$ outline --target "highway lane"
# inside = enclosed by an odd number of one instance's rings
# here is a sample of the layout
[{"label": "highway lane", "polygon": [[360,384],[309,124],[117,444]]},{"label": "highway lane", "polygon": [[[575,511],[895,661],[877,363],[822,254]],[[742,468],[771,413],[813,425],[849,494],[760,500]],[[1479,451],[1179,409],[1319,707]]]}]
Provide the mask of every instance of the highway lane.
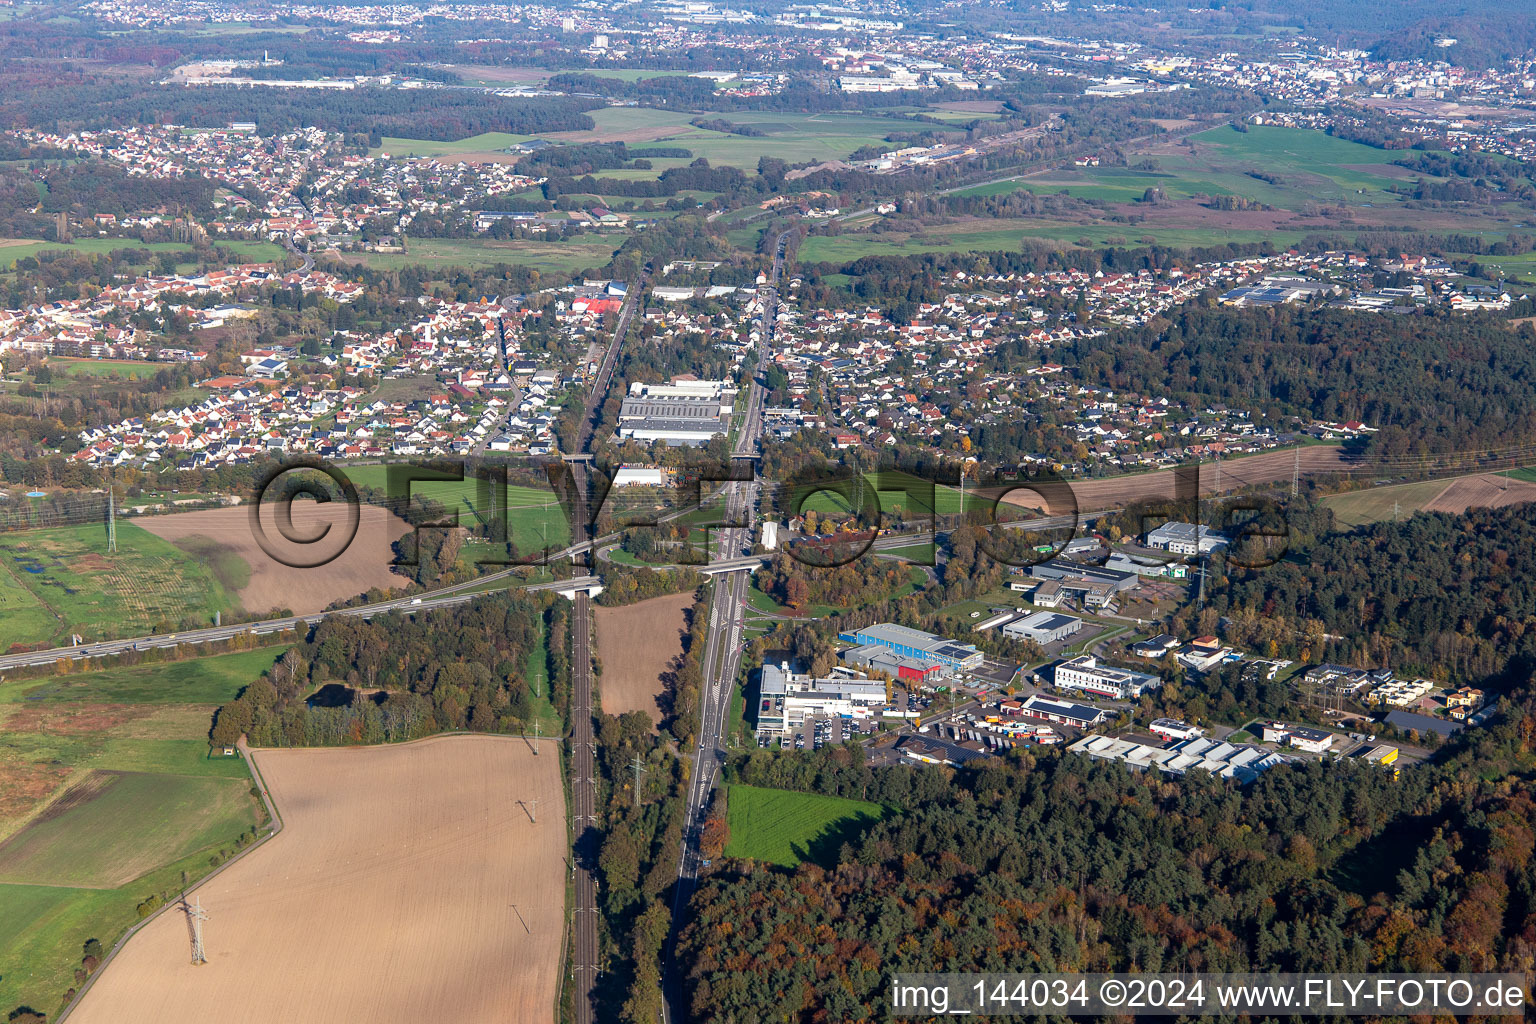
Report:
[{"label": "highway lane", "polygon": [[[732,696],[744,653],[743,628],[749,576],[755,560],[716,579],[711,583],[710,617],[702,668],[701,718],[685,800],[685,818],[670,930],[664,953],[663,984],[669,1020],[687,1020],[683,1002],[681,970],[674,957],[677,936],[704,863],[700,848],[701,828],[719,778]],[[772,353],[772,334],[777,307],[777,287],[783,272],[785,247],[790,231],[777,238],[773,267],[766,290],[763,338],[758,353],[757,372],[749,387],[746,414],[732,454],[745,457],[760,452],[764,390],[761,381]],[[720,529],[711,561],[733,559],[750,554],[761,485],[755,480],[725,483],[725,521],[744,525]]]},{"label": "highway lane", "polygon": [[[0,670],[54,663],[61,659],[80,660],[114,655],[130,651],[227,640],[243,633],[263,635],[320,622],[328,614],[369,617],[389,611],[412,613],[471,601],[484,585],[510,578],[518,571],[517,566],[484,575],[464,584],[345,609],[269,619],[170,633],[95,642],[31,652],[0,655]],[[698,569],[748,570],[771,556],[751,554],[753,512],[762,495],[760,481],[727,484],[729,520],[747,522],[747,527],[722,532],[719,556]],[[1044,529],[1069,526],[1088,517],[1064,515],[1002,524],[1008,529]],[[616,542],[617,533],[566,546],[548,557],[550,563],[563,561],[598,546]],[[920,543],[932,537],[926,532],[892,535],[877,539],[871,547],[876,552]],[[593,576],[528,585],[528,591],[555,590],[596,582]],[[738,441],[738,452],[744,454],[752,442],[744,431]],[[1118,513],[1120,508],[1094,512],[1093,517]],[[687,509],[670,512],[663,520],[687,513]]]}]

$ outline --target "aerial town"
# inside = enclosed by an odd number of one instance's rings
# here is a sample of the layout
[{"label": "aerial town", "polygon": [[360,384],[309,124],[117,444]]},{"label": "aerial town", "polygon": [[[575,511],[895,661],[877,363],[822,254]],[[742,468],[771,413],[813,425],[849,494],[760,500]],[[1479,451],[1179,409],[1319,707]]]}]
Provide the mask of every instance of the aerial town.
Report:
[{"label": "aerial town", "polygon": [[[1209,994],[1159,1015],[1523,1016],[1536,931],[1536,616],[1536,14],[1481,0],[1229,5],[868,0],[837,6],[662,0],[501,7],[471,2],[276,5],[266,0],[0,0],[0,873],[0,1012],[10,1024],[176,1024],[230,1015],[253,1021],[846,1022],[996,1013],[1120,1017],[1115,985],[1193,983]],[[1314,1003],[1305,979],[1478,985],[1476,1001]]]}]

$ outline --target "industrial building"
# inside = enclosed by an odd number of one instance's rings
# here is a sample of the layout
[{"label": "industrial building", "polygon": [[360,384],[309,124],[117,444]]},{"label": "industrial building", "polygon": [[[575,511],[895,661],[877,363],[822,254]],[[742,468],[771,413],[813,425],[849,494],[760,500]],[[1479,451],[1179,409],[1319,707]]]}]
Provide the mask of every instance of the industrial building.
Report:
[{"label": "industrial building", "polygon": [[887,647],[876,644],[867,644],[839,652],[840,660],[852,667],[874,672],[882,672],[897,680],[922,684],[930,682],[946,674],[944,664],[931,658],[899,654]]},{"label": "industrial building", "polygon": [[1262,770],[1291,760],[1275,752],[1252,746],[1232,744],[1201,737],[1184,741],[1171,748],[1159,747],[1099,735],[1085,736],[1068,747],[1069,751],[1085,754],[1096,759],[1118,761],[1134,769],[1153,767],[1169,775],[1182,775],[1191,770],[1200,770],[1245,784],[1254,780]]},{"label": "industrial building", "polygon": [[842,642],[860,645],[876,645],[911,658],[931,660],[941,665],[950,673],[960,673],[980,667],[984,659],[982,654],[975,646],[958,642],[930,633],[892,623],[881,623],[843,632],[839,637]]},{"label": "industrial building", "polygon": [[1092,706],[1047,697],[1040,694],[1033,694],[1023,702],[1019,713],[1026,716],[1065,725],[1087,728],[1108,720],[1111,716],[1108,711]]},{"label": "industrial building", "polygon": [[1205,526],[1179,522],[1167,522],[1148,532],[1146,536],[1146,546],[1165,551],[1178,555],[1193,555],[1208,554],[1228,544],[1227,538]]},{"label": "industrial building", "polygon": [[887,705],[888,696],[885,684],[844,670],[834,670],[833,676],[818,678],[791,671],[788,664],[765,664],[761,671],[759,711],[757,717],[757,736],[762,743],[786,738],[803,725],[808,716],[833,716],[849,719],[866,719],[881,713]]},{"label": "industrial building", "polygon": [[1323,753],[1332,747],[1333,734],[1325,730],[1293,726],[1280,722],[1267,722],[1262,725],[1261,737],[1264,742],[1285,743],[1294,748],[1314,753]]},{"label": "industrial building", "polygon": [[727,432],[736,393],[735,387],[724,381],[679,381],[668,385],[634,382],[622,403],[618,418],[618,438],[645,441],[663,441],[670,446],[700,445]]},{"label": "industrial building", "polygon": [[1041,611],[1004,624],[1000,629],[1003,634],[1014,639],[1031,641],[1044,645],[1064,639],[1078,632],[1083,627],[1083,621],[1076,617],[1049,611]]},{"label": "industrial building", "polygon": [[1235,288],[1222,295],[1219,300],[1222,305],[1242,306],[1261,305],[1280,305],[1299,302],[1307,302],[1316,297],[1334,294],[1340,290],[1337,286],[1301,277],[1287,276],[1270,276],[1255,284]]},{"label": "industrial building", "polygon": [[1161,679],[1157,676],[1099,663],[1094,655],[1085,654],[1056,665],[1052,682],[1057,688],[1075,690],[1099,697],[1114,699],[1133,699],[1161,686]]}]

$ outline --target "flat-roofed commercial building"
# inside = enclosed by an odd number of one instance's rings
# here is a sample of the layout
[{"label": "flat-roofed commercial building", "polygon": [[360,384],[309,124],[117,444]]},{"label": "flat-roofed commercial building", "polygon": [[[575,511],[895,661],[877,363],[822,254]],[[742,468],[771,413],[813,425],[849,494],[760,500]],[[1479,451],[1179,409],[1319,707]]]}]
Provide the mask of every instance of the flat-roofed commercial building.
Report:
[{"label": "flat-roofed commercial building", "polygon": [[1048,611],[1041,611],[1002,625],[1001,632],[1012,639],[1027,640],[1043,645],[1064,639],[1078,632],[1083,627],[1083,620],[1072,616]]},{"label": "flat-roofed commercial building", "polygon": [[938,635],[892,623],[880,623],[840,633],[840,639],[847,643],[863,645],[877,645],[912,658],[929,659],[942,665],[951,673],[970,671],[980,667],[984,659],[982,653],[973,645],[960,643]]},{"label": "flat-roofed commercial building", "polygon": [[1061,663],[1054,669],[1053,682],[1057,688],[1075,690],[1095,696],[1114,699],[1133,699],[1145,692],[1161,686],[1161,679],[1157,676],[1099,663],[1095,656],[1086,654]]},{"label": "flat-roofed commercial building", "polygon": [[760,699],[757,720],[757,733],[760,739],[767,742],[788,737],[803,725],[807,717],[832,716],[848,719],[867,719],[880,713],[887,705],[886,684],[839,669],[832,676],[819,678],[791,671],[786,664],[765,664],[761,671]]},{"label": "flat-roofed commercial building", "polygon": [[659,440],[673,446],[700,445],[727,432],[736,390],[724,381],[678,381],[671,384],[653,384],[635,382],[621,404],[618,420],[618,437],[649,442]]}]

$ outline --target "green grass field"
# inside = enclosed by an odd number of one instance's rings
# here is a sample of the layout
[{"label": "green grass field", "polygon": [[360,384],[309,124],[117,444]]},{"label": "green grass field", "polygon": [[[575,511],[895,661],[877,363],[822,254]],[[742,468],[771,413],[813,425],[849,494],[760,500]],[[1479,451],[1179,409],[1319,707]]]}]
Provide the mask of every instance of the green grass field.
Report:
[{"label": "green grass field", "polygon": [[[932,502],[928,497],[928,483],[908,474],[892,471],[865,473],[870,487],[878,497],[882,513],[887,515],[900,512],[908,516],[924,516],[934,512],[940,515],[951,515],[961,511],[961,493],[959,488],[932,484]],[[868,498],[868,491],[854,493],[852,502],[843,492],[823,490],[812,492],[800,511],[814,510],[819,514],[845,515],[852,511],[860,500]],[[972,492],[966,492],[964,504],[967,509],[983,509],[992,507],[992,500]]]},{"label": "green grass field", "polygon": [[0,846],[0,884],[49,885],[99,889],[120,887],[153,869],[237,835],[257,820],[255,802],[246,783],[236,780],[139,773],[97,772],[93,772],[63,794],[44,814]]},{"label": "green grass field", "polygon": [[[204,559],[127,522],[118,523],[118,553],[108,554],[105,527],[97,524],[0,534],[0,570],[22,586],[54,622],[50,625],[34,606],[0,622],[0,651],[13,644],[63,639],[73,630],[89,640],[140,635],[188,623],[211,624],[216,611],[238,611],[240,604]],[[0,588],[0,600],[16,600],[10,588]]]},{"label": "green grass field", "polygon": [[935,559],[935,546],[931,543],[921,543],[897,548],[885,549],[882,554],[908,559],[924,564],[932,564]]},{"label": "green grass field", "polygon": [[1018,251],[1027,237],[1071,249],[1085,241],[1089,247],[1119,246],[1136,247],[1138,238],[1151,237],[1159,244],[1180,248],[1199,247],[1235,242],[1270,240],[1280,246],[1299,242],[1311,232],[1299,230],[1261,230],[1185,227],[1134,228],[1111,222],[1082,225],[1051,221],[994,219],[985,221],[965,221],[932,227],[920,234],[891,233],[875,235],[851,232],[838,236],[808,236],[798,251],[802,263],[828,262],[842,265],[864,256],[905,255],[927,252],[967,252]]},{"label": "green grass field", "polygon": [[177,887],[183,868],[195,879],[208,870],[211,853],[233,849],[237,836],[259,821],[260,807],[250,793],[251,778],[242,758],[210,756],[206,735],[214,707],[260,676],[283,649],[269,648],[177,663],[148,662],[135,666],[0,684],[0,923],[0,1009],[24,1004],[52,1011],[69,986],[85,940],[96,937],[107,947],[137,918],[135,906],[148,895]]},{"label": "green grass field", "polygon": [[[1131,225],[1094,217],[1084,224],[1059,221],[966,221],[929,227],[920,235],[891,232],[876,237],[849,232],[837,238],[812,236],[799,249],[802,261],[842,263],[866,255],[1018,249],[1025,237],[1062,245],[1135,246],[1148,236],[1161,245],[1184,248],[1267,240],[1278,246],[1295,244],[1310,234],[1340,230],[1344,226],[1304,213],[1321,200],[1344,203],[1360,222],[1428,231],[1431,227],[1497,236],[1507,233],[1509,223],[1485,212],[1468,211],[1441,218],[1402,208],[1403,197],[1391,189],[1408,185],[1417,175],[1392,163],[1406,154],[1378,149],[1304,129],[1252,126],[1244,133],[1225,125],[1190,135],[1188,144],[1160,144],[1150,151],[1154,167],[1061,168],[1026,177],[978,185],[955,193],[964,196],[1001,195],[1023,190],[1148,209],[1136,206],[1150,187],[1185,205],[1149,213],[1147,222]],[[1221,213],[1187,202],[1201,196],[1239,195],[1274,208],[1245,214]],[[1252,172],[1275,177],[1264,181]]]},{"label": "green grass field", "polygon": [[397,270],[409,267],[444,268],[453,267],[480,268],[503,264],[531,267],[544,272],[565,273],[606,266],[623,240],[622,236],[614,235],[580,241],[559,242],[476,239],[409,239],[407,253],[360,253],[354,259],[375,270]]},{"label": "green grass field", "polygon": [[286,649],[283,645],[177,662],[143,663],[134,666],[102,669],[46,678],[13,682],[0,687],[0,706],[21,701],[101,702],[119,704],[220,704],[234,698],[241,688],[258,678]]},{"label": "green grass field", "polygon": [[[564,510],[552,491],[510,484],[507,489],[507,520],[513,542],[522,550],[531,551],[548,545],[563,546],[569,542],[570,532]],[[464,525],[475,523],[478,509],[477,480],[467,477],[462,481],[418,482],[411,485],[412,496],[419,494],[458,512]],[[387,465],[341,467],[356,485],[387,490]]]},{"label": "green grass field", "polygon": [[728,788],[728,823],[730,836],[724,852],[726,856],[760,860],[791,867],[808,860],[825,863],[834,858],[841,844],[881,818],[884,813],[879,805],[863,801],[812,794],[731,784]]},{"label": "green grass field", "polygon": [[[34,256],[43,251],[68,251],[91,255],[103,254],[124,249],[142,249],[154,253],[171,252],[184,255],[190,260],[194,253],[193,246],[184,243],[166,242],[147,243],[134,239],[110,238],[82,238],[66,244],[33,240],[12,241],[0,239],[0,270],[9,270],[16,260]],[[281,247],[272,243],[253,241],[219,241],[217,245],[230,249],[241,259],[254,262],[267,262],[280,261],[284,254]]]},{"label": "green grass field", "polygon": [[667,111],[641,107],[611,107],[589,112],[597,127],[591,131],[555,133],[545,137],[552,141],[571,142],[625,141],[631,148],[680,146],[689,150],[693,158],[705,157],[713,164],[754,170],[761,155],[777,156],[792,163],[841,159],[865,145],[885,145],[885,135],[914,130],[914,124],[901,119],[853,113],[832,112],[805,114],[764,111],[735,111],[724,117],[734,124],[749,125],[765,133],[762,137],[750,137],[698,128],[689,123],[700,115],[684,111]]},{"label": "green grass field", "polygon": [[48,360],[48,369],[56,376],[99,378],[117,377],[134,380],[150,377],[172,365],[168,363],[143,361],[100,359],[82,359],[59,357],[53,357]]},{"label": "green grass field", "polygon": [[386,152],[392,157],[416,157],[425,158],[460,155],[468,153],[483,154],[498,152],[516,144],[529,141],[533,136],[496,132],[488,132],[455,141],[441,141],[388,137],[381,138],[381,145],[370,150],[370,157]]},{"label": "green grass field", "polygon": [[1323,497],[1320,503],[1333,510],[1337,523],[1347,528],[1372,523],[1393,520],[1395,504],[1399,518],[1407,518],[1443,492],[1450,483],[1448,479],[1429,480],[1379,486]]}]

